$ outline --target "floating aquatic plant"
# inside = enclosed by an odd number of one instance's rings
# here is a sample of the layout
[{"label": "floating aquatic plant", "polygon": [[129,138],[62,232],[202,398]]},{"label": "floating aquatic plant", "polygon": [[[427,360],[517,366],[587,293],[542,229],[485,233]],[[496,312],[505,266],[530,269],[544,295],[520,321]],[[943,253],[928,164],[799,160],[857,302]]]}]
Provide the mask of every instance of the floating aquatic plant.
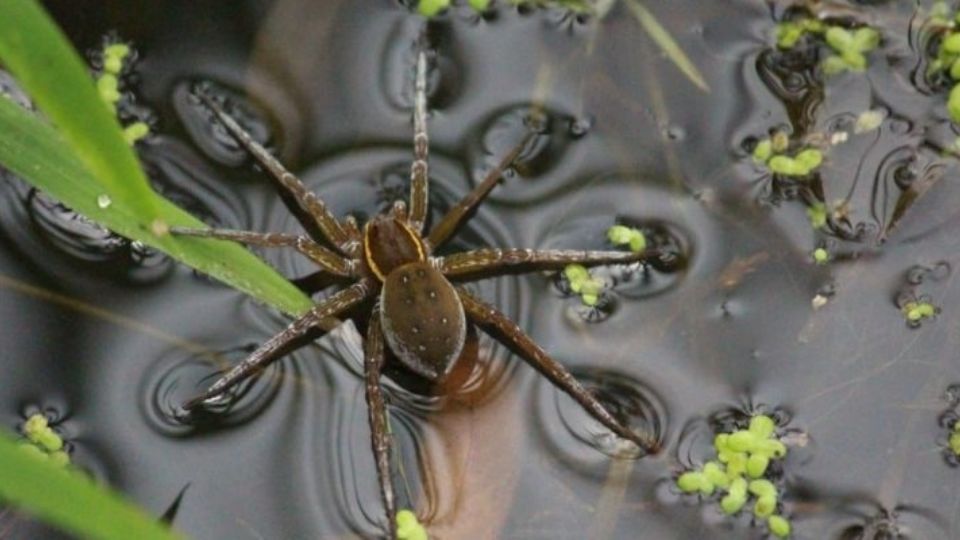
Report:
[{"label": "floating aquatic plant", "polygon": [[[115,41],[108,41],[100,51],[100,59],[102,66],[102,71],[96,78],[96,85],[101,98],[117,116],[118,122],[122,121],[118,112],[118,105],[121,99],[121,77],[124,69],[129,67],[129,60],[132,50],[128,44]],[[124,140],[131,146],[145,137],[151,132],[148,124],[140,119],[125,125],[123,131]]]},{"label": "floating aquatic plant", "polygon": [[613,244],[619,246],[628,246],[631,251],[636,252],[641,252],[645,250],[647,245],[647,240],[643,232],[638,229],[620,225],[614,225],[607,230],[607,239]]},{"label": "floating aquatic plant", "polygon": [[917,300],[908,302],[902,306],[901,311],[909,325],[919,325],[925,319],[933,318],[938,312],[938,308],[928,301]]},{"label": "floating aquatic plant", "polygon": [[776,437],[776,425],[772,417],[760,414],[750,419],[748,428],[715,435],[713,445],[717,459],[706,462],[701,468],[682,473],[676,480],[677,487],[683,492],[689,494],[697,493],[705,497],[722,494],[719,500],[720,508],[728,515],[737,514],[752,502],[751,511],[757,521],[766,521],[770,533],[780,538],[789,537],[791,530],[790,522],[777,512],[780,505],[780,492],[769,476],[769,466],[772,461],[781,460],[788,454],[787,446]]},{"label": "floating aquatic plant", "polygon": [[44,415],[37,413],[26,420],[22,428],[23,433],[27,441],[21,445],[24,450],[39,457],[46,459],[58,466],[62,467],[70,464],[70,456],[64,449],[64,441],[60,436],[49,424],[48,420]]},{"label": "floating aquatic plant", "polygon": [[960,13],[951,15],[946,4],[940,2],[939,7],[932,11],[931,20],[943,30],[935,59],[931,61],[927,71],[928,77],[941,73],[947,76],[952,84],[947,101],[947,110],[952,121],[960,124],[960,31],[955,31],[955,21],[960,20]]},{"label": "floating aquatic plant", "polygon": [[[623,0],[642,28],[686,77],[696,86],[705,92],[710,90],[703,76],[671,35],[646,7],[638,0]],[[612,8],[617,0],[506,0],[510,5],[540,8],[559,8],[578,14],[590,15],[602,19]],[[431,18],[439,15],[454,3],[450,0],[418,0],[416,11],[426,17]],[[488,10],[493,6],[491,0],[467,0],[467,4],[480,13]]]},{"label": "floating aquatic plant", "polygon": [[815,263],[819,265],[824,265],[828,263],[830,258],[830,253],[824,248],[820,247],[815,249],[812,253],[812,257]]},{"label": "floating aquatic plant", "polygon": [[587,268],[578,264],[570,264],[564,268],[563,274],[569,284],[571,291],[579,295],[583,304],[590,307],[595,307],[599,302],[600,296],[604,288],[604,284],[603,280],[593,277]]},{"label": "floating aquatic plant", "polygon": [[775,28],[775,35],[777,46],[782,49],[791,49],[805,36],[809,34],[821,35],[826,31],[826,25],[820,20],[807,17],[802,17],[793,20],[783,21],[777,24]]},{"label": "floating aquatic plant", "polygon": [[804,177],[809,175],[817,169],[823,162],[823,154],[819,149],[811,147],[802,147],[794,151],[793,155],[789,154],[790,142],[788,137],[784,132],[777,131],[773,136],[759,140],[752,153],[753,160],[757,163],[766,166],[772,173],[789,177]]},{"label": "floating aquatic plant", "polygon": [[400,509],[396,515],[396,534],[398,540],[428,540],[428,535],[425,528],[419,521],[416,515],[410,509]]},{"label": "floating aquatic plant", "polygon": [[831,52],[822,62],[821,66],[825,74],[829,75],[847,71],[862,72],[868,65],[867,55],[880,44],[880,32],[868,26],[853,28],[828,24],[820,20],[808,17],[802,17],[778,23],[775,28],[776,46],[781,49],[793,49],[804,36],[811,36],[827,45]]},{"label": "floating aquatic plant", "polygon": [[864,71],[868,64],[866,55],[880,44],[880,35],[877,30],[869,27],[862,27],[851,30],[840,26],[831,26],[824,32],[824,39],[835,54],[826,57],[822,63],[822,69],[828,75],[842,72],[846,70],[858,72]]}]

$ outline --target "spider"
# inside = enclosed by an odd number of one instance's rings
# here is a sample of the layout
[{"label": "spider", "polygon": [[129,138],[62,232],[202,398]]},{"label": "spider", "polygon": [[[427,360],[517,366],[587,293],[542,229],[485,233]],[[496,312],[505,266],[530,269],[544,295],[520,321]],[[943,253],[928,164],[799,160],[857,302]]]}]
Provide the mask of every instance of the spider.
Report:
[{"label": "spider", "polygon": [[214,382],[205,392],[183,405],[188,412],[217,397],[309,339],[334,329],[352,309],[371,302],[364,345],[364,376],[374,457],[387,521],[387,538],[395,538],[396,503],[390,470],[391,448],[384,398],[379,381],[389,351],[402,366],[430,383],[440,383],[450,374],[462,353],[470,324],[480,328],[505,345],[582,406],[592,416],[618,436],[633,442],[646,452],[657,451],[658,442],[623,425],[560,364],[552,358],[504,314],[456,284],[480,278],[542,270],[559,270],[572,263],[589,266],[643,262],[655,253],[651,250],[639,252],[509,249],[481,249],[442,256],[433,255],[473,214],[534,136],[530,131],[471,192],[453,206],[429,232],[425,232],[429,190],[426,81],[427,63],[426,47],[421,44],[416,59],[414,118],[414,158],[410,169],[411,189],[409,206],[400,199],[387,211],[368,220],[362,229],[351,215],[339,221],[316,195],[246,132],[218,103],[201,90],[197,95],[221,124],[294,201],[299,212],[293,212],[308,234],[264,233],[236,230],[173,228],[173,234],[235,241],[252,246],[294,248],[318,266],[323,276],[335,278],[348,284],[299,317]]}]

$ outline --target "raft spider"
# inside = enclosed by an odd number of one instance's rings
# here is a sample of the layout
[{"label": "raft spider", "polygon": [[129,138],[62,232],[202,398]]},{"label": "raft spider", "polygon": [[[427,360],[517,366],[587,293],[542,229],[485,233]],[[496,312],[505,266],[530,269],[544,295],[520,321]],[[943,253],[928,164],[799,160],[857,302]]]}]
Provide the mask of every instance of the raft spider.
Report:
[{"label": "raft spider", "polygon": [[329,332],[342,322],[338,317],[366,302],[372,302],[364,345],[364,374],[373,449],[387,522],[387,538],[395,538],[396,505],[390,467],[391,448],[384,397],[379,382],[388,350],[408,370],[430,382],[439,382],[449,375],[461,354],[471,324],[483,329],[579,403],[591,416],[619,436],[638,444],[646,453],[658,450],[658,444],[651,435],[638,433],[617,421],[561,364],[554,360],[508,317],[456,284],[476,279],[523,272],[559,270],[572,263],[589,266],[643,262],[654,254],[651,250],[639,252],[509,249],[481,249],[442,256],[433,255],[474,213],[535,134],[530,131],[471,192],[462,198],[429,232],[425,232],[429,190],[426,80],[427,54],[422,40],[416,58],[413,154],[409,207],[400,199],[386,212],[373,217],[361,228],[351,216],[339,221],[318,197],[255,140],[204,91],[197,94],[224,127],[298,204],[297,218],[308,234],[264,233],[237,230],[173,228],[173,234],[235,241],[252,246],[294,248],[318,266],[321,274],[351,283],[318,303],[248,356],[213,383],[203,394],[185,403],[186,410],[195,409],[263,369],[307,337]]}]

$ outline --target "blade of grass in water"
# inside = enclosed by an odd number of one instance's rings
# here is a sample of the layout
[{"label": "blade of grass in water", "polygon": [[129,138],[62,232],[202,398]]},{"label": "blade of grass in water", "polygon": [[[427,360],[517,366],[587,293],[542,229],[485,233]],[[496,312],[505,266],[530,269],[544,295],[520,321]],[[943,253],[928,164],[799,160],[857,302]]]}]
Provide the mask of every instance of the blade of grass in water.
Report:
[{"label": "blade of grass in water", "polygon": [[124,202],[146,218],[145,222],[153,225],[156,230],[163,231],[162,223],[153,223],[159,217],[157,200],[132,149],[123,139],[121,129],[113,113],[100,97],[87,67],[59,29],[35,0],[4,0],[0,5],[0,60],[44,113],[57,127],[66,141],[112,199]]},{"label": "blade of grass in water", "polygon": [[175,540],[185,538],[160,524],[157,519],[122,499],[118,494],[96,483],[82,473],[58,467],[42,456],[33,455],[20,448],[11,436],[0,432],[0,499],[20,509],[79,537],[100,540]]},{"label": "blade of grass in water", "polygon": [[625,0],[628,6],[642,27],[663,50],[675,65],[699,88],[705,92],[709,92],[709,87],[699,71],[668,32],[657,20],[650,11],[637,0]]},{"label": "blade of grass in water", "polygon": [[[6,98],[0,97],[0,163],[24,180],[89,218],[120,234],[160,250],[188,265],[212,276],[291,315],[302,313],[311,307],[312,303],[303,293],[264,262],[241,246],[230,242],[175,237],[171,235],[157,236],[150,232],[148,218],[125,200],[112,200],[103,206],[105,189],[81,163],[54,128]],[[206,225],[161,197],[155,196],[159,216],[172,226],[202,227]]]}]

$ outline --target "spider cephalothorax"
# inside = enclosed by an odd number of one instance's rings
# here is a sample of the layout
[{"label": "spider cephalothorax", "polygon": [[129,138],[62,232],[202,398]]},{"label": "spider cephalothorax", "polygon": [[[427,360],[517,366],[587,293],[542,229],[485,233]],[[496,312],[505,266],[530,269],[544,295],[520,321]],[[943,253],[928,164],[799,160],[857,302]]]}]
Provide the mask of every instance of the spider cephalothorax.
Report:
[{"label": "spider cephalothorax", "polygon": [[337,219],[320,200],[203,92],[200,97],[230,133],[297,203],[297,218],[311,235],[208,229],[173,229],[174,234],[233,240],[250,245],[294,248],[319,266],[320,273],[348,284],[314,306],[221,377],[202,395],[184,405],[190,410],[219,395],[259,371],[305,337],[332,330],[342,321],[337,318],[372,300],[373,307],[366,322],[364,374],[374,453],[388,522],[387,535],[393,539],[396,510],[390,467],[390,448],[383,395],[379,382],[388,349],[403,366],[432,383],[446,378],[460,357],[471,324],[479,327],[504,344],[581,405],[591,415],[619,436],[634,442],[647,452],[657,450],[657,441],[622,425],[560,364],[554,360],[506,316],[456,284],[484,277],[541,270],[560,270],[569,264],[594,265],[635,263],[646,260],[652,253],[595,251],[510,249],[481,249],[439,257],[432,255],[473,213],[533,137],[529,133],[471,192],[451,208],[428,233],[424,233],[428,207],[428,142],[426,124],[426,51],[421,48],[417,58],[414,118],[414,160],[411,166],[411,202],[396,201],[389,212],[371,218],[361,230],[353,218]]}]

